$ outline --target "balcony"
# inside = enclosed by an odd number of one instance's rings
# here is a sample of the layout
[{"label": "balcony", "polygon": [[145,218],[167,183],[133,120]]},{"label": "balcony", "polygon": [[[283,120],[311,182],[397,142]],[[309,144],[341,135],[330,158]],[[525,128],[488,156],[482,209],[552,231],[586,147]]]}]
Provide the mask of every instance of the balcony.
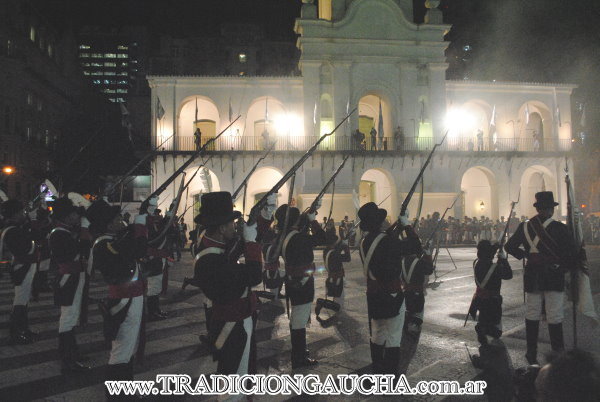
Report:
[{"label": "balcony", "polygon": [[[498,138],[495,143],[487,141],[480,145],[465,138],[448,138],[438,150],[450,152],[482,152],[493,153],[500,152],[504,153],[525,152],[561,153],[570,151],[572,147],[572,140],[558,139],[545,139],[541,141],[536,141],[531,138]],[[377,152],[390,153],[403,152],[407,153],[424,152],[432,149],[435,143],[434,138],[415,138],[411,137],[397,143],[392,137],[384,137],[382,142],[377,138],[377,144],[373,146],[370,137],[360,145],[348,136],[326,138],[319,146],[317,150],[327,152]],[[269,148],[269,144],[263,137],[239,136],[228,136],[224,135],[208,146],[208,151],[225,152],[261,152]],[[277,140],[273,151],[292,152],[305,152],[317,141],[318,137],[298,136],[272,137],[270,141]],[[197,149],[193,136],[185,136],[176,138],[174,147],[173,141],[167,141],[159,151],[188,153]],[[211,137],[202,137],[200,146],[206,143]]]}]

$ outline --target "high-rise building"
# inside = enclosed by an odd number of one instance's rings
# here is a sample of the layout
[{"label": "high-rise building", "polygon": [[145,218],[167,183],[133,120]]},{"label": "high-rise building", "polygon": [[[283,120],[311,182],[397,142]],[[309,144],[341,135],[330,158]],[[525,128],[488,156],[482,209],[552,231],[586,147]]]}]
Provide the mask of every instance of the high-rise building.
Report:
[{"label": "high-rise building", "polygon": [[142,27],[121,27],[85,26],[79,33],[78,57],[84,73],[89,79],[92,84],[112,102],[127,102],[131,95],[140,95],[146,91],[147,85],[144,76],[146,29]]}]

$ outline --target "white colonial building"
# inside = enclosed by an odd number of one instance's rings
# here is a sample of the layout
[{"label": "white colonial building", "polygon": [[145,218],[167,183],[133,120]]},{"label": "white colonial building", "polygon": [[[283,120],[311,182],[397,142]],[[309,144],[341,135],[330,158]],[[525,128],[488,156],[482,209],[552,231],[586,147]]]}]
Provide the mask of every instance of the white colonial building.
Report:
[{"label": "white colonial building", "polygon": [[[564,165],[571,147],[570,98],[574,85],[509,82],[449,81],[445,79],[446,64],[444,52],[449,43],[442,39],[451,26],[442,24],[438,9],[430,9],[425,24],[412,24],[412,0],[320,0],[318,8],[306,0],[295,26],[301,51],[300,66],[301,76],[283,77],[241,76],[148,76],[152,92],[153,145],[163,144],[153,162],[153,188],[159,185],[195,151],[194,132],[199,126],[203,143],[227,127],[231,119],[241,116],[211,148],[204,158],[213,157],[207,164],[211,180],[194,179],[178,212],[196,201],[201,192],[221,190],[232,191],[240,184],[271,141],[277,140],[274,150],[251,177],[246,191],[245,208],[247,213],[258,197],[268,190],[323,133],[330,132],[354,107],[359,109],[330,138],[326,139],[298,173],[295,183],[294,198],[300,207],[307,207],[345,155],[352,156],[336,181],[333,217],[337,222],[347,214],[352,220],[356,213],[352,198],[353,189],[359,194],[361,204],[371,200],[382,204],[394,217],[434,143],[439,142],[448,129],[448,136],[425,173],[423,215],[444,210],[462,190],[452,216],[488,216],[495,219],[508,214],[511,202],[522,192],[516,214],[533,216],[533,194],[543,189],[552,190],[565,213]],[[357,128],[366,135],[366,144],[358,146],[351,135]],[[175,192],[175,184],[162,195],[164,210]],[[201,161],[200,157],[187,171],[189,179]],[[286,186],[280,193],[280,202],[287,202],[288,190]],[[372,127],[381,132],[373,143],[369,133]],[[185,220],[191,222],[196,207],[186,213]],[[404,140],[394,136],[399,127],[404,132]],[[325,197],[323,208],[329,210],[330,198]],[[240,209],[244,203],[240,196],[235,205]],[[165,114],[159,120],[158,104]],[[417,193],[413,200],[413,212],[419,197]]]}]

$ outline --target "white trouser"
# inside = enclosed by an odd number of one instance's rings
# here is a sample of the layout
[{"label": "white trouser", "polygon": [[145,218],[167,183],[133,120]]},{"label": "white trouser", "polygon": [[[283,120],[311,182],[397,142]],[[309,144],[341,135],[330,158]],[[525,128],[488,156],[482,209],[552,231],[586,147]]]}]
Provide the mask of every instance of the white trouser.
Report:
[{"label": "white trouser", "polygon": [[304,329],[307,325],[310,317],[311,312],[312,302],[303,304],[299,305],[292,305],[290,315],[290,325],[292,330],[300,329]]},{"label": "white trouser", "polygon": [[40,261],[39,266],[39,272],[49,271],[50,267],[50,258]]},{"label": "white trouser", "polygon": [[[31,297],[32,289],[32,284],[36,269],[34,264],[31,264],[23,281],[21,284],[14,287],[15,293],[13,302],[13,306],[26,306],[29,302]],[[18,264],[15,268],[21,267]]]},{"label": "white trouser", "polygon": [[[59,323],[59,333],[62,333],[70,331],[77,325],[80,317],[81,309],[81,305],[84,285],[85,283],[85,275],[82,271],[79,276],[79,280],[71,306],[61,306],[61,313]],[[71,274],[67,274],[62,277],[67,279]]]},{"label": "white trouser", "polygon": [[542,306],[544,300],[545,302],[545,307],[546,319],[549,324],[555,324],[562,323],[564,316],[564,299],[565,293],[561,291],[542,291],[538,292],[526,292],[526,319],[529,320],[539,321],[542,316]]},{"label": "white trouser", "polygon": [[[247,336],[246,344],[236,373],[238,375],[245,375],[249,373],[249,363],[253,322],[252,316],[251,316],[244,319],[243,324],[244,331],[246,332]],[[219,401],[224,401],[229,402],[240,401],[246,399],[246,396],[241,394],[232,394],[228,395],[219,395],[217,399]]]},{"label": "white trouser", "polygon": [[404,322],[405,311],[406,311],[405,303],[403,302],[399,313],[397,316],[387,319],[371,319],[371,342],[378,345],[388,348],[395,347],[400,347]]},{"label": "white trouser", "polygon": [[[108,364],[110,365],[117,364],[124,364],[129,362],[137,349],[141,325],[143,310],[143,296],[138,296],[131,299],[131,303],[126,318],[120,326],[115,340],[112,341],[112,347]],[[126,301],[129,299],[122,299]]]},{"label": "white trouser", "polygon": [[163,274],[162,272],[160,275],[155,276],[151,276],[147,278],[147,285],[148,287],[147,292],[147,296],[155,296],[160,294],[162,290],[162,286]]}]

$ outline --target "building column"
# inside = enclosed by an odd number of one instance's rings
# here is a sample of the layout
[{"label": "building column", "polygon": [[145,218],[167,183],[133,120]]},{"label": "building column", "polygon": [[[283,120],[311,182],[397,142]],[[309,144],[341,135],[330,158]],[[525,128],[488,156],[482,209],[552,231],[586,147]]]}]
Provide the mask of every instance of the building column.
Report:
[{"label": "building column", "polygon": [[[349,101],[351,102],[352,84],[351,79],[350,70],[352,62],[335,62],[333,66],[333,93],[334,125],[337,125],[346,115],[346,109]],[[347,147],[350,145],[351,132],[359,124],[353,125],[353,121],[358,122],[358,113],[354,113],[350,118],[336,133],[336,137],[349,137],[341,143]],[[349,111],[354,107],[350,102]]]},{"label": "building column", "polygon": [[444,124],[446,109],[445,71],[448,67],[448,63],[428,63],[429,87],[429,112],[432,125],[433,137],[437,140],[441,139],[444,134]]},{"label": "building column", "polygon": [[400,83],[400,95],[401,103],[399,113],[403,120],[398,119],[398,122],[404,129],[405,138],[412,137],[416,137],[418,132],[418,96],[416,82],[417,84],[417,69],[414,63],[403,62],[398,64]]},{"label": "building column", "polygon": [[303,84],[304,94],[304,130],[305,136],[313,137],[318,135],[318,133],[313,122],[313,117],[315,101],[319,100],[320,96],[319,86],[320,80],[320,62],[311,62],[303,61],[302,64]]}]

